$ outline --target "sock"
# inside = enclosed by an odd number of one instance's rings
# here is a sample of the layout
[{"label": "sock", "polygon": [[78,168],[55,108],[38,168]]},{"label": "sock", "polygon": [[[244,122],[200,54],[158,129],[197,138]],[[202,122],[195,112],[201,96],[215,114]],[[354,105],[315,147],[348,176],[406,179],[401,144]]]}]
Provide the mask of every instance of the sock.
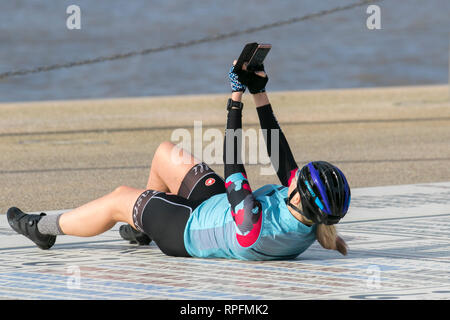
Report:
[{"label": "sock", "polygon": [[37,225],[38,230],[41,234],[54,235],[62,235],[64,234],[61,229],[59,225],[59,221],[60,217],[63,214],[56,215],[52,214],[54,215],[47,215],[42,217],[39,221]]}]

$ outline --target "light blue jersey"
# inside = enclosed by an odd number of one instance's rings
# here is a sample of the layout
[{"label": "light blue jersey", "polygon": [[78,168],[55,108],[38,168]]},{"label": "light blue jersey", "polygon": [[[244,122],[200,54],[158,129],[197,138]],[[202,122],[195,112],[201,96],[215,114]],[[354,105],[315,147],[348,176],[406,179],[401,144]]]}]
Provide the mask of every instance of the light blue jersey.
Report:
[{"label": "light blue jersey", "polygon": [[216,195],[203,202],[192,213],[187,223],[184,233],[184,241],[187,252],[193,257],[210,258],[231,258],[245,260],[262,260],[293,259],[310,247],[316,238],[316,226],[309,227],[300,222],[291,214],[286,205],[286,201],[288,188],[283,186],[269,184],[253,192],[254,198],[262,204],[262,224],[260,233],[255,243],[248,247],[242,247],[237,240],[237,227],[231,213],[230,204],[225,193]]}]

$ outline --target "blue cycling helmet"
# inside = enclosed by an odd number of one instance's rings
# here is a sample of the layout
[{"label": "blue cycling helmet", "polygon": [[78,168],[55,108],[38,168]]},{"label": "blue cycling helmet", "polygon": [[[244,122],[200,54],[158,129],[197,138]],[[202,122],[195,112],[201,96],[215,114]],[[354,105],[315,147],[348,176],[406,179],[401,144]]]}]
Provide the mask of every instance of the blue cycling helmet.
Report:
[{"label": "blue cycling helmet", "polygon": [[[330,225],[338,223],[346,214],[349,207],[351,196],[350,188],[346,179],[342,171],[335,166],[325,161],[315,161],[307,164],[301,170],[297,170],[297,185],[295,190],[289,198],[288,204],[308,219],[315,223]],[[302,207],[302,211],[290,204],[290,201],[297,191],[300,195]]]}]

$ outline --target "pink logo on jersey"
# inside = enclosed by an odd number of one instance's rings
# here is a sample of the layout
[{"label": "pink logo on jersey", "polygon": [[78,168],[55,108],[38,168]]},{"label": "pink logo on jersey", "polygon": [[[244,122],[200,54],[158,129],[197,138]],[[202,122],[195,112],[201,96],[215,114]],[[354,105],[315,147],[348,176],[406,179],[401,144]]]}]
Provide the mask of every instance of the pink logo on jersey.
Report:
[{"label": "pink logo on jersey", "polygon": [[205,181],[205,186],[210,186],[214,184],[215,183],[215,179],[214,178],[210,178]]}]

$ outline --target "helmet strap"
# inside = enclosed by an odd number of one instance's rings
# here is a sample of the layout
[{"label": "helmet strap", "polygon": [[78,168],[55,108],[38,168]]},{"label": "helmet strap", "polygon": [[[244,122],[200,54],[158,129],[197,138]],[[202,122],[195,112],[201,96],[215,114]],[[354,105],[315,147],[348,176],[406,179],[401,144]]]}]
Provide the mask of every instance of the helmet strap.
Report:
[{"label": "helmet strap", "polygon": [[303,215],[302,211],[296,206],[291,203],[292,198],[299,192],[297,188],[293,190],[291,194],[287,200],[287,202],[286,202],[288,206],[289,206],[297,212],[302,214]]},{"label": "helmet strap", "polygon": [[298,193],[300,194],[298,188],[296,187],[287,200],[286,203],[289,206],[295,211],[302,215],[303,219],[304,218],[307,223],[313,224],[314,222],[305,217],[305,216],[302,210],[301,211],[298,207],[291,203],[291,199]]}]

